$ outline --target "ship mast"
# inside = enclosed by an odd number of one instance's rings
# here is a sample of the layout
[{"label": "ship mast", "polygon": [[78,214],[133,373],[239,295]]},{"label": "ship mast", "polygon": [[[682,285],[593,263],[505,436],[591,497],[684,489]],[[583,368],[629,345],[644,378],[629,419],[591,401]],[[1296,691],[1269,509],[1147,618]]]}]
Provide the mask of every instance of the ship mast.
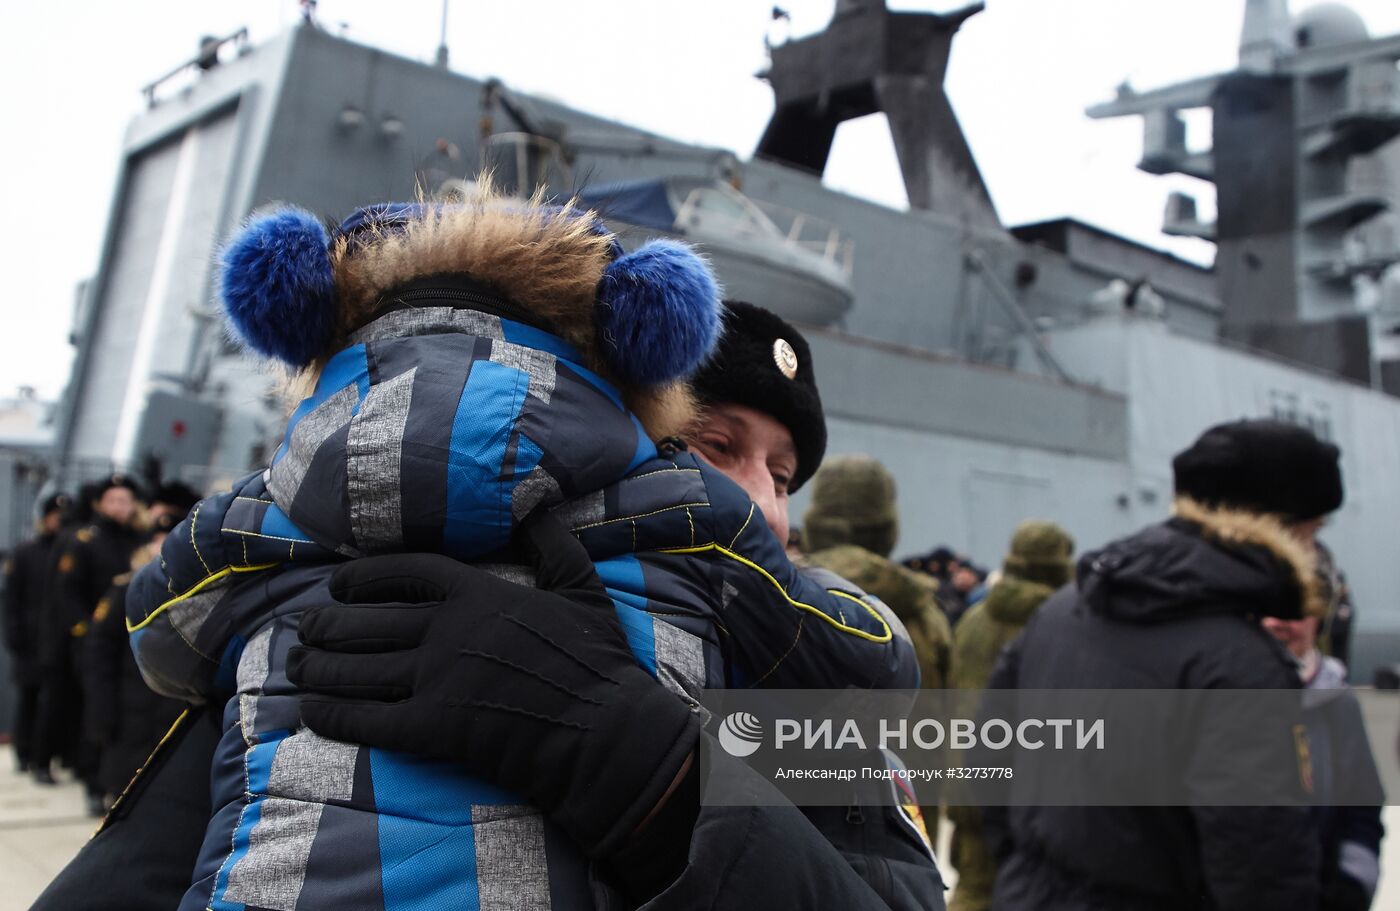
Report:
[{"label": "ship mast", "polygon": [[447,29],[449,0],[442,0],[441,14],[440,41],[436,54],[435,65],[441,69],[448,69],[449,51],[447,43]]}]

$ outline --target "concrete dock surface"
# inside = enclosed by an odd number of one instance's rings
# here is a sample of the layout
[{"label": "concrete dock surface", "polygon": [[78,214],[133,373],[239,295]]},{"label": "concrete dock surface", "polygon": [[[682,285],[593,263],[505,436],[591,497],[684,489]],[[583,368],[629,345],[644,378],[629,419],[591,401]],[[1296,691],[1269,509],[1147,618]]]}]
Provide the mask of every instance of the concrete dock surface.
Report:
[{"label": "concrete dock surface", "polygon": [[[43,787],[16,772],[8,754],[0,766],[0,885],[0,911],[24,911],[94,832],[98,821],[85,814],[83,789],[65,773],[59,773],[59,785]],[[1394,833],[1383,842],[1382,881],[1372,911],[1400,911],[1400,807],[1387,807],[1384,818],[1388,833]],[[940,865],[950,885],[957,879],[945,859],[948,855],[948,825],[944,824],[938,841]]]}]

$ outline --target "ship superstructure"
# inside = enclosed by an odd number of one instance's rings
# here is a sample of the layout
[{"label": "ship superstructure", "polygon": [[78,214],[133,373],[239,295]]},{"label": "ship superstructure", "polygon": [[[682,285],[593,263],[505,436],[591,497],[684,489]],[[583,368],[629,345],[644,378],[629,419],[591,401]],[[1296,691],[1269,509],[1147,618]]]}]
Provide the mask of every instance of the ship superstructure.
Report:
[{"label": "ship superstructure", "polygon": [[[1197,219],[1195,198],[1178,192],[1169,199],[1164,232],[1212,239],[1217,245],[1216,269],[1222,304],[1221,336],[1254,349],[1271,352],[1400,395],[1400,294],[1376,284],[1400,259],[1400,144],[1400,35],[1372,39],[1358,14],[1339,3],[1320,3],[1290,18],[1285,0],[1248,0],[1237,69],[1141,93],[1122,85],[1115,99],[1088,109],[1092,117],[1141,116],[1145,127],[1141,169],[1154,174],[1183,173],[1215,184],[1218,216],[1210,225]],[[1210,148],[1188,149],[1183,110],[1209,108],[1213,134]]]},{"label": "ship superstructure", "polygon": [[[946,15],[890,12],[879,2],[841,2],[828,30],[772,49],[775,115],[754,158],[682,143],[342,39],[306,23],[255,48],[236,35],[201,48],[198,79],[178,93],[152,86],[150,106],[129,128],[99,271],[87,287],[76,332],[78,352],[59,427],[60,476],[68,483],[105,468],[153,466],[211,487],[265,464],[287,409],[277,378],[226,342],[214,311],[214,262],[219,244],[250,211],[279,200],[336,218],[363,204],[459,190],[485,164],[522,193],[542,181],[561,198],[580,193],[632,242],[655,233],[679,236],[708,250],[731,288],[800,322],[809,334],[829,419],[832,453],[871,452],[887,462],[899,480],[903,553],[952,541],[986,564],[998,562],[1014,524],[1029,516],[1054,517],[1087,548],[1164,516],[1170,497],[1169,457],[1212,421],[1269,414],[1307,423],[1343,447],[1350,502],[1325,535],[1352,581],[1363,622],[1356,656],[1363,669],[1400,643],[1400,610],[1386,601],[1400,586],[1400,566],[1386,552],[1400,508],[1400,401],[1345,371],[1245,349],[1254,338],[1221,331],[1236,311],[1215,272],[1070,219],[1009,228],[999,221],[940,84],[957,28],[977,7]],[[898,211],[828,189],[819,177],[836,123],[872,110],[889,113],[912,208]],[[832,48],[861,48],[845,71],[832,64]]]}]

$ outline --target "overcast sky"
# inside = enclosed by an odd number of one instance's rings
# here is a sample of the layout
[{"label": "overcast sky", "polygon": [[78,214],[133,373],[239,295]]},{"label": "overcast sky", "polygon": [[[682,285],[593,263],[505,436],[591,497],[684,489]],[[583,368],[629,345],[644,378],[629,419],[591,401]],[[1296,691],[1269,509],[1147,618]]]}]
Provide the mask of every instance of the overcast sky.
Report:
[{"label": "overcast sky", "polygon": [[[255,44],[296,22],[296,0],[123,0],[7,0],[0,9],[0,112],[4,124],[0,168],[5,206],[5,317],[0,339],[0,398],[26,383],[55,398],[67,379],[72,349],[67,343],[73,286],[95,269],[126,122],[141,109],[140,87],[192,55],[200,35],[225,33],[246,25]],[[1234,67],[1244,0],[988,0],[987,9],[964,24],[953,45],[947,88],[1003,221],[1009,225],[1064,216],[1076,217],[1205,263],[1213,250],[1205,242],[1167,239],[1157,231],[1168,190],[1188,189],[1214,214],[1208,185],[1186,178],[1157,178],[1135,171],[1142,135],[1137,120],[1089,121],[1083,108],[1108,97],[1125,77],[1141,89]],[[750,154],[772,109],[771,92],[752,75],[766,64],[762,40],[770,28],[768,0],[452,0],[447,24],[452,68],[474,77],[498,76],[510,86],[671,136]],[[438,45],[441,0],[320,0],[321,24],[352,39],[429,61]],[[885,124],[877,117],[843,125],[825,178],[830,186],[894,206],[904,206],[902,183]],[[790,34],[801,37],[826,25],[835,0],[781,0],[792,16]],[[1353,0],[1375,35],[1400,33],[1400,1]],[[946,11],[962,6],[959,0],[890,0],[895,9]],[[1191,121],[1193,141],[1208,139],[1208,119]]]}]

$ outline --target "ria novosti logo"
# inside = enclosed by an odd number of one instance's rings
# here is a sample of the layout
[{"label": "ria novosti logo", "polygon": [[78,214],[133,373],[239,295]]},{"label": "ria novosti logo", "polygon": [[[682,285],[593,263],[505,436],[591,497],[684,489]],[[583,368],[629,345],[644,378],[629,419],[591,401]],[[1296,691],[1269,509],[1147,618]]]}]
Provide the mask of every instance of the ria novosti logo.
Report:
[{"label": "ria novosti logo", "polygon": [[731,755],[738,758],[745,758],[756,752],[762,744],[763,730],[761,722],[752,714],[745,712],[734,712],[727,716],[720,726],[718,734],[718,739],[722,747]]},{"label": "ria novosti logo", "polygon": [[[870,749],[908,751],[912,742],[914,749],[967,751],[979,747],[994,751],[1014,748],[1024,750],[1105,750],[1105,719],[1055,718],[1002,719],[992,718],[981,722],[967,718],[911,720],[879,718],[878,733],[862,728],[857,720],[774,718],[774,749],[820,750],[825,751],[852,749],[863,751]],[[763,745],[764,725],[756,716],[742,710],[730,713],[719,726],[718,737],[722,747],[731,755],[741,759],[753,755]],[[1053,740],[1046,740],[1046,727],[1053,733]]]}]

